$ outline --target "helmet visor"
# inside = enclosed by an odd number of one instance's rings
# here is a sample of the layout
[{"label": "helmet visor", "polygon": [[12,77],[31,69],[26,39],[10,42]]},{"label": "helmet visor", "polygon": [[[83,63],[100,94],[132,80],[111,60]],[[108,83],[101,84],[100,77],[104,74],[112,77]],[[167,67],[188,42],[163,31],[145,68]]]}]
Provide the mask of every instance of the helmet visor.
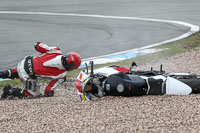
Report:
[{"label": "helmet visor", "polygon": [[71,55],[72,54],[66,54],[68,55],[64,55],[62,58],[62,62],[63,66],[67,71],[71,71],[75,69],[75,62],[70,59]]}]

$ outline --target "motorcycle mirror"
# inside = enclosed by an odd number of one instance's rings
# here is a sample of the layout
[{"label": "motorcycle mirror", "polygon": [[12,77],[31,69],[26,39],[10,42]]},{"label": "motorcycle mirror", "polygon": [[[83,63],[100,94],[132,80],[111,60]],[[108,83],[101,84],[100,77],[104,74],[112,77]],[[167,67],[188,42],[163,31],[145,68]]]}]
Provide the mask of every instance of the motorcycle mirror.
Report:
[{"label": "motorcycle mirror", "polygon": [[87,70],[86,74],[88,74],[88,67],[87,63],[85,63],[86,69]]},{"label": "motorcycle mirror", "polygon": [[137,66],[137,64],[133,61],[131,65],[131,67]]},{"label": "motorcycle mirror", "polygon": [[90,73],[92,77],[94,73],[93,71],[93,68],[94,62],[92,61],[90,61],[91,69],[91,73]]},{"label": "motorcycle mirror", "polygon": [[160,68],[160,72],[162,73],[163,72],[162,65],[161,63]]},{"label": "motorcycle mirror", "polygon": [[137,66],[137,64],[133,61],[131,65],[130,70],[131,71],[134,66]]}]

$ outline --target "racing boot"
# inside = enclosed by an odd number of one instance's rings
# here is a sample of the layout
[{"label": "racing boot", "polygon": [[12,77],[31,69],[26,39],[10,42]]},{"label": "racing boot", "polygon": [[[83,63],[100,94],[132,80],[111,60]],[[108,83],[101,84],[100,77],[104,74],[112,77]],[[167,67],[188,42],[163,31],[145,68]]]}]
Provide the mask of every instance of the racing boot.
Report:
[{"label": "racing boot", "polygon": [[1,71],[0,72],[0,78],[4,78],[2,79],[8,78],[12,79],[17,78],[19,77],[17,72],[16,69],[7,69],[9,70]]},{"label": "racing boot", "polygon": [[11,71],[9,70],[4,70],[6,71],[1,71],[0,74],[0,78],[7,78],[11,77]]}]

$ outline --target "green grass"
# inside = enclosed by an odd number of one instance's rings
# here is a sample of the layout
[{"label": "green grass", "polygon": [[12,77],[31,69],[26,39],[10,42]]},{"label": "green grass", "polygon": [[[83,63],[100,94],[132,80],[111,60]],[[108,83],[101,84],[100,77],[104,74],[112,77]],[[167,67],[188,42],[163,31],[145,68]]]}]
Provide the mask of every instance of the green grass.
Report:
[{"label": "green grass", "polygon": [[158,49],[165,49],[165,50],[158,52],[150,54],[144,56],[140,56],[135,58],[130,59],[118,62],[115,64],[122,65],[130,66],[130,65],[132,61],[134,61],[138,64],[141,65],[150,62],[156,62],[162,59],[164,59],[169,58],[169,57],[180,53],[187,52],[193,50],[194,50],[199,47],[200,47],[200,32],[197,33],[187,38],[170,43],[169,43],[159,46],[153,48]]},{"label": "green grass", "polygon": [[9,84],[12,86],[17,87],[22,87],[23,86],[22,82],[18,79],[13,79],[15,80],[9,80],[1,81],[0,84],[0,90],[4,85]]},{"label": "green grass", "polygon": [[[194,50],[198,47],[200,47],[200,32],[197,33],[187,38],[170,43],[169,43],[159,46],[153,48],[158,49],[165,49],[163,51],[146,55],[122,61],[114,63],[110,63],[98,65],[95,65],[95,68],[98,68],[103,66],[115,64],[121,66],[130,66],[132,61],[134,61],[139,65],[141,65],[150,62],[155,62],[161,60],[159,59],[164,59],[177,54],[189,51]],[[19,79],[15,79],[15,80],[4,81],[0,82],[0,88],[1,88],[6,84],[12,84],[10,85],[15,86],[19,87],[23,85]],[[81,69],[78,69],[67,73],[67,78],[76,78]],[[43,82],[46,82],[48,80],[43,80]]]}]

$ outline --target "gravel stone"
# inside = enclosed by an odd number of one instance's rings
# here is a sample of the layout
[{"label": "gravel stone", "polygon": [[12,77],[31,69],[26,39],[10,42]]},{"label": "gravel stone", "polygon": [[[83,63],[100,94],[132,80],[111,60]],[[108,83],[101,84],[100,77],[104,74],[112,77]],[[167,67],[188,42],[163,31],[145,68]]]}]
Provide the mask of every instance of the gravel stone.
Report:
[{"label": "gravel stone", "polygon": [[[81,102],[77,94],[75,86],[75,79],[68,79],[66,83],[59,87],[55,92],[55,96],[48,98],[44,97],[38,98],[18,99],[6,100],[0,100],[0,133],[13,132],[17,133],[24,132],[50,132],[54,133],[69,132],[98,132],[112,133],[124,132],[122,133],[131,132],[154,133],[177,132],[187,133],[200,131],[200,94],[194,94],[186,96],[175,96],[171,95],[157,96],[123,97],[116,97],[108,96],[89,102]],[[158,62],[154,62],[140,66],[133,69],[144,70],[150,69],[151,65],[155,69],[159,69],[160,64],[163,64],[163,69],[169,72],[188,72],[200,74],[200,48],[193,51],[184,53],[161,60]],[[45,86],[46,84],[42,82],[41,87]]]}]

